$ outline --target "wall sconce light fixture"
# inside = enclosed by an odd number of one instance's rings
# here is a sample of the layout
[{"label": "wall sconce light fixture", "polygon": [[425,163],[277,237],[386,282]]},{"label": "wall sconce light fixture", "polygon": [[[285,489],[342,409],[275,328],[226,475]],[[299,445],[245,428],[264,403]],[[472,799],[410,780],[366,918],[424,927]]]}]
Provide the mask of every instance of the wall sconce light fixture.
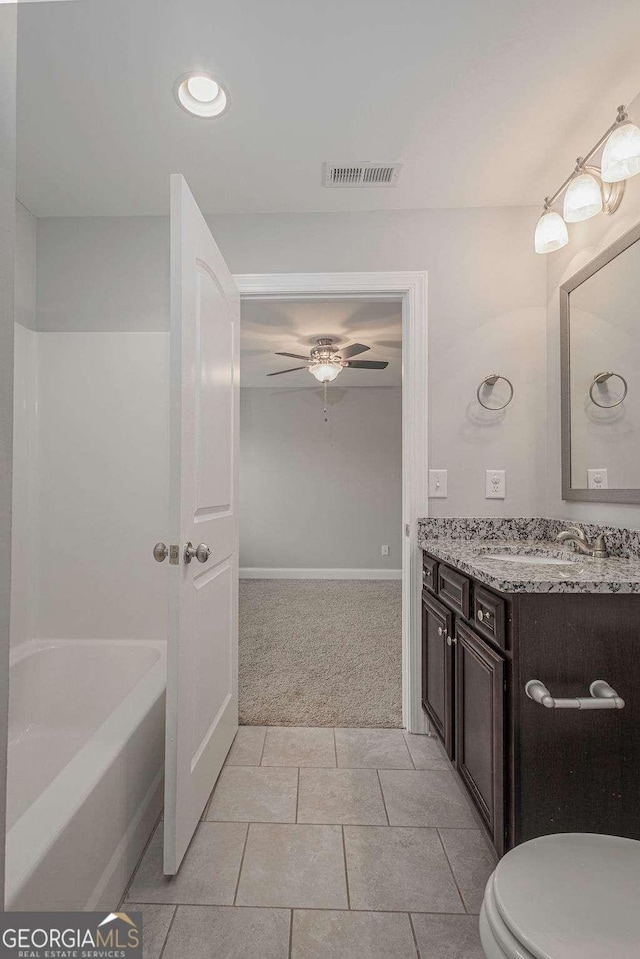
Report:
[{"label": "wall sconce light fixture", "polygon": [[[602,212],[611,215],[619,207],[624,191],[625,181],[640,172],[640,128],[630,121],[624,106],[619,106],[615,121],[585,156],[577,159],[575,169],[552,196],[545,198],[543,212],[538,221],[535,232],[534,245],[536,253],[546,254],[563,247],[568,243],[568,232],[566,224],[588,219]],[[601,169],[587,163],[604,145]],[[562,215],[553,209],[553,204],[564,194]]]}]

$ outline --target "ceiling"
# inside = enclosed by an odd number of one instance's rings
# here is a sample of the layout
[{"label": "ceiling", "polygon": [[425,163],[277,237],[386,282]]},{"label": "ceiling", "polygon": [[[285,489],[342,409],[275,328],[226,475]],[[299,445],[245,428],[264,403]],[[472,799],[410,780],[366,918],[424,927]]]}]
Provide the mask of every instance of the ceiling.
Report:
[{"label": "ceiling", "polygon": [[[342,211],[538,204],[569,172],[576,156],[594,142],[614,117],[617,103],[630,101],[640,88],[640,3],[636,0],[433,0],[123,0],[77,0],[71,3],[26,3],[19,6],[19,197],[37,215],[110,215],[165,214],[168,209],[168,174],[183,172],[205,212]],[[171,93],[175,79],[191,69],[209,69],[228,89],[232,106],[223,118],[205,121],[188,116],[176,104]],[[405,162],[398,188],[326,190],[321,186],[321,164],[363,160]]]},{"label": "ceiling", "polygon": [[318,382],[305,370],[276,377],[267,377],[268,373],[299,366],[299,361],[273,355],[277,350],[307,355],[319,337],[329,336],[342,346],[357,342],[370,346],[371,350],[356,359],[389,361],[389,366],[384,370],[373,371],[344,369],[334,383],[340,387],[385,386],[400,386],[402,382],[402,328],[401,303],[383,300],[345,299],[257,300],[243,299],[241,319],[241,386],[247,387],[290,388],[319,388]]}]

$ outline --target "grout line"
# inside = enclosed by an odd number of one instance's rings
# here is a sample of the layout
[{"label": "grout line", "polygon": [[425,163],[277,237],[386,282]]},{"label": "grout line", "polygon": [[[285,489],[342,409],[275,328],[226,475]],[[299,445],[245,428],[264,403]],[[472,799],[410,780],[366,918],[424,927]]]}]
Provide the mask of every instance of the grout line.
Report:
[{"label": "grout line", "polygon": [[[447,852],[445,845],[440,832],[440,828],[436,827],[436,831],[447,862],[463,906],[465,914],[469,914],[464,898]],[[447,828],[446,826],[441,828]]]},{"label": "grout line", "polygon": [[418,767],[415,765],[415,761],[409,745],[407,738],[407,732],[403,728],[403,738],[406,749],[408,753],[414,770],[417,770]]},{"label": "grout line", "polygon": [[260,758],[257,766],[261,766],[264,754],[265,749],[268,730],[269,727],[264,727],[265,731],[265,736],[264,734]]},{"label": "grout line", "polygon": [[407,913],[413,937],[415,947],[417,956],[417,959],[421,959],[420,949],[419,948],[416,934],[411,913]]},{"label": "grout line", "polygon": [[347,899],[347,906],[348,910],[351,910],[350,894],[349,885],[348,872],[346,850],[346,845],[344,831],[344,824],[341,828],[342,845],[343,849],[343,855],[345,875],[345,879]]},{"label": "grout line", "polygon": [[389,817],[381,779],[380,776],[380,770],[376,770],[378,781],[383,803],[385,814],[387,821],[387,825],[390,826],[390,821]]},{"label": "grout line", "polygon": [[337,769],[338,767],[337,748],[336,733],[336,729],[334,726],[333,731],[333,737],[334,751],[335,765]]},{"label": "grout line", "polygon": [[300,767],[297,768],[296,796],[295,818],[294,821],[297,825],[298,821],[299,801],[300,789]]},{"label": "grout line", "polygon": [[290,913],[289,936],[289,948],[288,953],[289,959],[292,959],[293,937],[293,919],[294,911],[291,907]]},{"label": "grout line", "polygon": [[247,846],[250,826],[252,824],[248,824],[246,829],[242,853],[238,873],[238,875],[235,887],[232,905],[235,906],[238,892],[243,865]]},{"label": "grout line", "polygon": [[[377,913],[397,915],[406,915],[408,910],[394,909],[351,908],[306,906],[272,905],[248,904],[235,905],[228,903],[208,903],[198,902],[194,903],[186,902],[175,903],[163,902],[132,901],[132,906],[158,905],[172,907],[176,909],[183,906],[193,908],[210,909],[214,908],[240,910],[249,909],[282,910],[323,912],[337,912],[346,914],[355,913]],[[459,912],[430,912],[420,909],[414,909],[411,914],[416,915],[449,916],[458,918],[470,916],[477,917],[478,913],[467,914]]]},{"label": "grout line", "polygon": [[[162,959],[167,943],[169,939],[176,916],[177,915],[178,905],[175,905],[172,917],[159,954],[157,959]],[[143,917],[143,926],[144,924],[144,915]],[[143,934],[144,937],[144,931]]]},{"label": "grout line", "polygon": [[[202,825],[229,824],[239,825],[243,824],[272,825],[333,826],[339,826],[346,825],[361,828],[380,828],[386,825],[393,829],[415,829],[434,830],[440,828],[479,833],[482,835],[482,830],[477,826],[442,826],[419,824],[399,824],[391,826],[390,823],[352,822],[345,822],[307,821],[301,822],[289,820],[250,820],[217,819],[201,821]],[[490,853],[492,847],[488,847]],[[384,803],[384,793],[382,797]]]}]

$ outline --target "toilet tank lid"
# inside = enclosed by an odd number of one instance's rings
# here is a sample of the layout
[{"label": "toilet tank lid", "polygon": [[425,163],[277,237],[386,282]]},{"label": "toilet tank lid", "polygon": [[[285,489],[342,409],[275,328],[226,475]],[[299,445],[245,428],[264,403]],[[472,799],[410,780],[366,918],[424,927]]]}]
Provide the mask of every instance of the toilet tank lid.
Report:
[{"label": "toilet tank lid", "polygon": [[537,959],[637,959],[640,954],[640,842],[624,838],[595,834],[557,834],[532,840],[514,848],[499,863],[494,873],[493,892],[496,907],[509,930]]}]

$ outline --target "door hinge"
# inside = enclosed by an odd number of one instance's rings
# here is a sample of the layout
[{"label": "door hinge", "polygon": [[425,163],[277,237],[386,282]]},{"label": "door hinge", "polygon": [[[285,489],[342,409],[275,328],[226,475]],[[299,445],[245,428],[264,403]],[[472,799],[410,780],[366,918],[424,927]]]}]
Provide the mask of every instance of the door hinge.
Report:
[{"label": "door hinge", "polygon": [[406,537],[410,537],[410,524],[408,523],[406,523],[404,529],[405,535]]},{"label": "door hinge", "polygon": [[169,563],[172,565],[179,565],[180,561],[180,550],[179,545],[169,545]]}]

